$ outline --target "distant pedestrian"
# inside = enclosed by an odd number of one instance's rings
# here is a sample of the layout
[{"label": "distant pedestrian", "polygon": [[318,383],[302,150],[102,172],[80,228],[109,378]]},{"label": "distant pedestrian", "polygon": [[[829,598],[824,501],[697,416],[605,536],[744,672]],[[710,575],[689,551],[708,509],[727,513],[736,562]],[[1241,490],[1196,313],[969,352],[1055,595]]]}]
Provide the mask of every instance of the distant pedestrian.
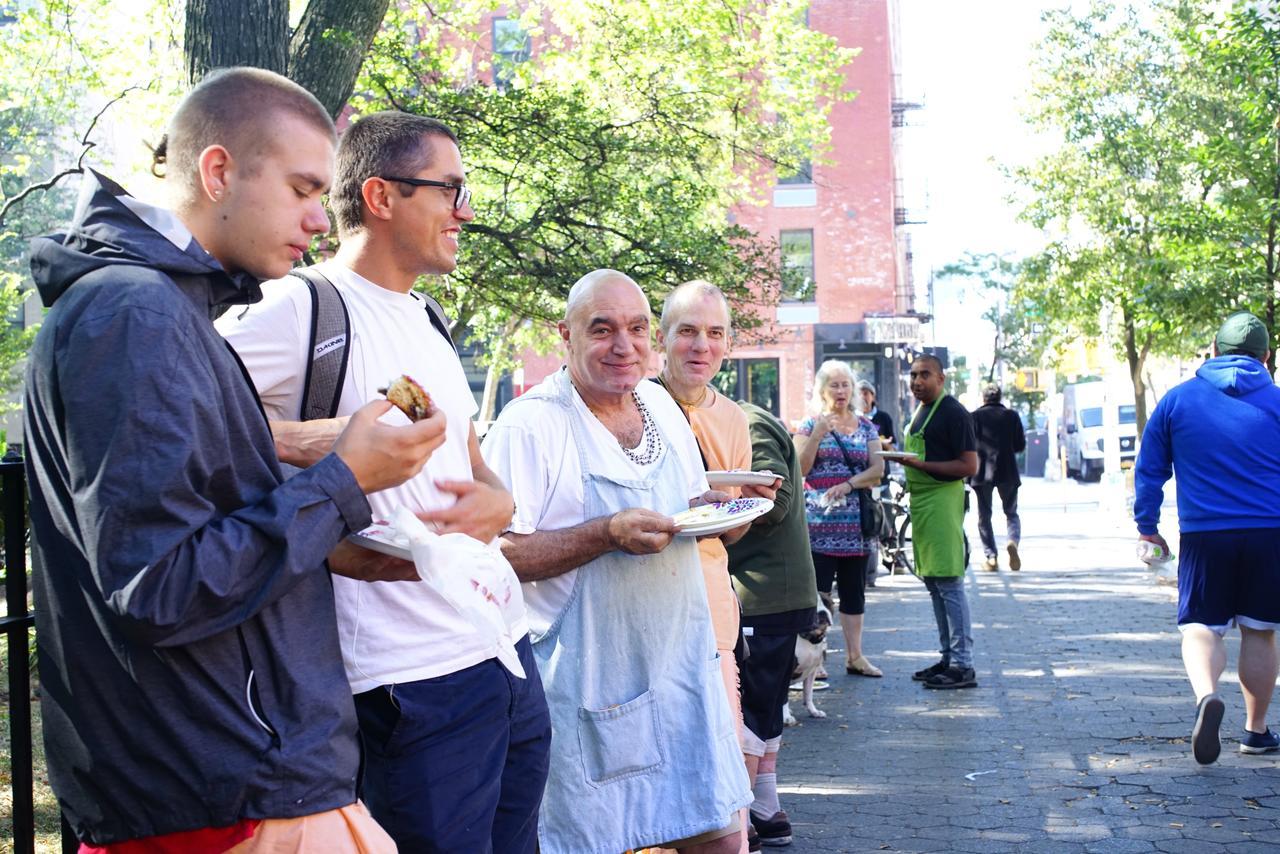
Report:
[{"label": "distant pedestrian", "polygon": [[1193,755],[1200,764],[1213,763],[1220,753],[1219,729],[1225,707],[1216,687],[1226,664],[1225,635],[1234,624],[1241,632],[1238,672],[1247,714],[1239,751],[1250,755],[1280,750],[1280,739],[1268,729],[1265,718],[1278,677],[1275,631],[1280,622],[1280,452],[1280,389],[1275,386],[1265,364],[1270,354],[1270,337],[1261,320],[1246,312],[1238,312],[1225,319],[1214,340],[1213,354],[1190,380],[1173,388],[1159,401],[1146,426],[1136,464],[1134,517],[1142,540],[1169,549],[1158,530],[1164,485],[1176,466],[1177,503],[1181,542],[1178,616],[1184,665],[1198,702],[1192,738]]},{"label": "distant pedestrian", "polygon": [[883,672],[868,660],[861,649],[865,603],[865,586],[869,533],[861,530],[858,490],[879,485],[884,458],[870,452],[880,450],[876,425],[857,413],[852,403],[856,381],[847,363],[828,359],[815,374],[811,404],[812,416],[801,423],[796,436],[801,471],[806,480],[805,503],[818,591],[830,594],[834,583],[839,591],[839,613],[846,651],[846,674],[880,678]]},{"label": "distant pedestrian", "polygon": [[916,357],[910,368],[911,391],[920,403],[904,436],[904,450],[915,455],[903,458],[910,495],[914,557],[917,571],[930,593],[939,632],[941,660],[913,674],[913,679],[924,682],[926,688],[943,689],[973,688],[977,683],[973,662],[969,609],[963,584],[966,565],[963,527],[964,509],[964,478],[975,474],[978,464],[972,417],[954,397],[944,393],[945,372],[939,359],[929,354]]},{"label": "distant pedestrian", "polygon": [[992,505],[993,489],[999,493],[1006,522],[1009,567],[1013,572],[1021,569],[1019,549],[1021,527],[1017,507],[1018,490],[1020,485],[1016,454],[1026,449],[1025,434],[1020,417],[1001,403],[1002,392],[997,384],[988,384],[983,390],[984,405],[972,414],[977,443],[978,471],[968,480],[977,497],[979,535],[985,552],[984,569],[995,572],[998,568],[997,552],[992,522]]}]

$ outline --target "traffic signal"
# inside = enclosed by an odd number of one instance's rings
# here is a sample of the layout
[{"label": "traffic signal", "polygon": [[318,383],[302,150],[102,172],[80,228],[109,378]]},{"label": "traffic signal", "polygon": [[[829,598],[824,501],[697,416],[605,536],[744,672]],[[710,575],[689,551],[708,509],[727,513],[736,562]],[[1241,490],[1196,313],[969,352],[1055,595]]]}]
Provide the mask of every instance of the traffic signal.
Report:
[{"label": "traffic signal", "polygon": [[1039,373],[1038,369],[1030,368],[1021,368],[1016,371],[1014,382],[1015,388],[1023,392],[1041,392],[1044,390],[1040,383]]}]

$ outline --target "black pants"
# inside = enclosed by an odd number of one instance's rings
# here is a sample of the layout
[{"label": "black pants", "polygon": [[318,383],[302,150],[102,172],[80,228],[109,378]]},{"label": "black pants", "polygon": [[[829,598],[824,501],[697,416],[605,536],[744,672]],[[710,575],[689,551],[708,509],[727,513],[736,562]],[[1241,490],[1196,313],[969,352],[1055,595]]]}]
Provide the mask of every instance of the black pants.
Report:
[{"label": "black pants", "polygon": [[838,609],[841,614],[860,615],[865,612],[865,592],[867,555],[855,556],[833,556],[812,552],[818,591],[831,594],[833,581],[837,584],[839,599]]},{"label": "black pants", "polygon": [[999,492],[1006,521],[1007,536],[1009,541],[1016,544],[1020,541],[1020,520],[1017,508],[1017,496],[1019,485],[1014,483],[1002,484],[976,484],[972,486],[977,497],[978,511],[978,528],[985,555],[989,557],[995,556],[997,552],[992,522],[993,502],[993,489]]}]

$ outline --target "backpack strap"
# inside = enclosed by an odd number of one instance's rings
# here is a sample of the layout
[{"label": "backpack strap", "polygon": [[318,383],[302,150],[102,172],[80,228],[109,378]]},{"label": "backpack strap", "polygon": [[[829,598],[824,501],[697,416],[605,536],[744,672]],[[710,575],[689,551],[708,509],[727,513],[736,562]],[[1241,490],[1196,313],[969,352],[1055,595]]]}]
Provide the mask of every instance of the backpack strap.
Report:
[{"label": "backpack strap", "polygon": [[300,419],[306,421],[335,417],[345,378],[351,332],[349,315],[342,298],[334,284],[314,267],[293,269],[290,274],[306,281],[311,296],[312,310],[307,364],[300,408]]},{"label": "backpack strap", "polygon": [[423,300],[431,323],[450,344],[456,353],[458,352],[457,346],[450,334],[448,321],[440,304],[432,296],[420,291],[413,292]]}]

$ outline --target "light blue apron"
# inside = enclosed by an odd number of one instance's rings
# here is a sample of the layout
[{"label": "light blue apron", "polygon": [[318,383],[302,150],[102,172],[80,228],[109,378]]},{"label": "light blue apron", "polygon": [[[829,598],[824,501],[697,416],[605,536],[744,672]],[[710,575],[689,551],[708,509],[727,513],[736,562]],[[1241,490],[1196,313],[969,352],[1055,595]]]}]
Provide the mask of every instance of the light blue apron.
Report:
[{"label": "light blue apron", "polygon": [[[612,551],[578,568],[570,599],[546,633],[532,640],[550,711],[553,733],[548,784],[540,812],[539,839],[541,854],[613,854],[688,837],[725,826],[736,810],[750,803],[751,793],[723,686],[695,539],[678,537],[661,553],[640,557]],[[595,473],[585,451],[588,426],[573,403],[573,387],[563,369],[549,393],[539,395],[565,408],[580,458],[587,520],[638,506],[670,514],[687,507],[687,476],[678,453],[659,425],[664,451],[646,479],[618,481]],[[526,394],[509,405],[536,398]]]}]

